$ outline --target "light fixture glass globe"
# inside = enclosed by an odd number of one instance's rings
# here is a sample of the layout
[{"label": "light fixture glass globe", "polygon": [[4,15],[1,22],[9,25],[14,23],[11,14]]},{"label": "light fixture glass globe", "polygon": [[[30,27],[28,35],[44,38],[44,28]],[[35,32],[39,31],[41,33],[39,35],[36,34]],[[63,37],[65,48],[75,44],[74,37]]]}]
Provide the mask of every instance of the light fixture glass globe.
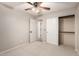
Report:
[{"label": "light fixture glass globe", "polygon": [[39,13],[41,11],[40,8],[32,8],[32,11],[36,13]]}]

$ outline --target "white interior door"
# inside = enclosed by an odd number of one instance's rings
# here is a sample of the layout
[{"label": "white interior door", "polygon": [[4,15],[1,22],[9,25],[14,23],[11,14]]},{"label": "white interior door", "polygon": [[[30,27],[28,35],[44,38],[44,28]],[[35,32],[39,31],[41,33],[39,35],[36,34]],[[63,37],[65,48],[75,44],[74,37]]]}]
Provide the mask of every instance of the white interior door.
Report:
[{"label": "white interior door", "polygon": [[36,20],[32,19],[31,18],[29,24],[30,22],[30,29],[29,27],[30,31],[30,39],[29,37],[30,41],[31,42],[32,42],[36,40],[36,32],[37,34],[36,29]]}]

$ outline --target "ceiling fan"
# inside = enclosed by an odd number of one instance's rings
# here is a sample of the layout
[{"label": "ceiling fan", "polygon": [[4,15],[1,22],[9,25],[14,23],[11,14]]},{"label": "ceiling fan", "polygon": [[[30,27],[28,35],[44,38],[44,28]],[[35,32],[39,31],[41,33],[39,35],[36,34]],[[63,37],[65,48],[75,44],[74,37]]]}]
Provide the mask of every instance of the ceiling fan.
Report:
[{"label": "ceiling fan", "polygon": [[50,8],[49,7],[45,7],[41,6],[42,2],[33,2],[35,3],[29,2],[25,2],[33,6],[34,7],[25,9],[26,11],[31,10],[34,8],[40,9],[38,8],[46,10],[50,10]]}]

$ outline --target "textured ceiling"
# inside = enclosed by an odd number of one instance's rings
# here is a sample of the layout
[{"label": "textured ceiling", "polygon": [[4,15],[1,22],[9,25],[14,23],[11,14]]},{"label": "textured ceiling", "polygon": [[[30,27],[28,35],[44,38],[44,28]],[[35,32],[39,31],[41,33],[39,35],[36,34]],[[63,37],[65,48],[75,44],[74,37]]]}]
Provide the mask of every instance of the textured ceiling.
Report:
[{"label": "textured ceiling", "polygon": [[[41,13],[44,14],[52,11],[53,12],[59,11],[67,9],[76,7],[78,3],[79,2],[45,2],[41,4],[41,6],[50,7],[52,9],[49,11],[42,10]],[[24,10],[25,11],[24,8],[25,9],[30,7],[34,7],[25,2],[3,2],[3,4],[7,5],[14,8],[19,10]],[[36,13],[30,10],[31,11],[26,11],[26,12],[27,12],[34,15],[35,14],[36,16]]]}]

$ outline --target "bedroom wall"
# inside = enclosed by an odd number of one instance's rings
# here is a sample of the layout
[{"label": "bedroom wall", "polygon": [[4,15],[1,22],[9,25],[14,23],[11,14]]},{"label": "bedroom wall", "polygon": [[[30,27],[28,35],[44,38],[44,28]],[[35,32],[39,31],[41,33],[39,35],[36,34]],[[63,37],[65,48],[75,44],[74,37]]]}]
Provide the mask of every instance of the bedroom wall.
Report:
[{"label": "bedroom wall", "polygon": [[47,21],[47,42],[53,44],[58,45],[58,17],[53,17],[55,18],[49,18]]},{"label": "bedroom wall", "polygon": [[20,44],[25,43],[28,41],[29,35],[28,37],[29,32],[28,28],[30,27],[28,27],[29,23],[29,18],[30,18],[32,17],[25,13],[25,12],[13,9],[6,8],[6,7],[0,4],[0,52],[8,49]]}]

